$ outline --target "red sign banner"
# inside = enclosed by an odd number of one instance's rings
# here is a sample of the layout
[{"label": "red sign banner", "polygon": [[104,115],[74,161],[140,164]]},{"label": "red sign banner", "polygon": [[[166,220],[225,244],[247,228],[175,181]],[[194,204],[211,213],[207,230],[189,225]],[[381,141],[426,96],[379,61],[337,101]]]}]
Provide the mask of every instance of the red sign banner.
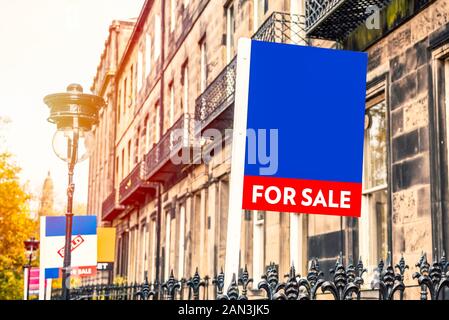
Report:
[{"label": "red sign banner", "polygon": [[[72,239],[71,246],[71,252],[72,252],[84,242],[84,240],[79,234],[78,236]],[[64,249],[65,249],[64,247],[59,250],[58,249],[58,253],[63,259],[64,257]]]}]

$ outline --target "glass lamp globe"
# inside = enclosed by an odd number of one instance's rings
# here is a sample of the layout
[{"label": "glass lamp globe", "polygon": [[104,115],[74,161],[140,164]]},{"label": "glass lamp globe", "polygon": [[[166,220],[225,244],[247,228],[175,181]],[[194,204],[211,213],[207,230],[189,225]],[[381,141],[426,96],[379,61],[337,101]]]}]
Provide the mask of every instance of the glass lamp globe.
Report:
[{"label": "glass lamp globe", "polygon": [[[59,128],[55,133],[53,137],[52,144],[54,152],[57,156],[57,157],[66,162],[70,162],[73,155],[71,154],[74,141],[74,137],[75,131],[71,128]],[[91,132],[87,132],[79,128],[78,145],[77,154],[74,163],[78,163],[83,161],[87,159],[91,155],[93,148],[93,135]]]}]

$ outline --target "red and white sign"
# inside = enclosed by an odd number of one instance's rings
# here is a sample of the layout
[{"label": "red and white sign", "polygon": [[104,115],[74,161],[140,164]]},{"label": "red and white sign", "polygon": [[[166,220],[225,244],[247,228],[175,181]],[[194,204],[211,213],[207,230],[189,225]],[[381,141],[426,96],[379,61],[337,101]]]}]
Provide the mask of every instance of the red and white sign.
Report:
[{"label": "red and white sign", "polygon": [[30,292],[37,291],[39,290],[39,268],[37,267],[32,267],[30,271],[29,288]]},{"label": "red and white sign", "polygon": [[336,215],[347,215],[351,216],[351,211],[340,211],[354,207],[359,208],[361,205],[361,197],[357,197],[361,192],[362,185],[358,183],[353,183],[329,182],[323,185],[322,181],[310,181],[291,179],[266,177],[262,178],[256,177],[245,177],[244,194],[251,195],[243,199],[243,204],[246,209],[271,211],[274,205],[282,212],[293,212],[299,207],[303,212],[319,214]]},{"label": "red and white sign", "polygon": [[[81,245],[84,241],[83,237],[82,237],[79,235],[72,239],[71,246],[71,252],[72,252]],[[64,247],[60,249],[59,248],[58,253],[61,258],[64,258],[64,249],[65,249]]]},{"label": "red and white sign", "polygon": [[[84,266],[82,267],[72,267],[71,270],[71,276],[76,277],[88,277],[95,276],[97,272],[97,266]],[[62,276],[62,267],[59,271],[60,275],[61,278]]]}]

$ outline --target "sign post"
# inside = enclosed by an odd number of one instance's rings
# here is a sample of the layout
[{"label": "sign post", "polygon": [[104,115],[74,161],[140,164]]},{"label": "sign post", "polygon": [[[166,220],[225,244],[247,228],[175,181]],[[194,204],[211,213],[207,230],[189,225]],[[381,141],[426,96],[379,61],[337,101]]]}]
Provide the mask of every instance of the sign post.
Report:
[{"label": "sign post", "polygon": [[[226,271],[225,285],[229,285],[233,274],[238,274],[242,209],[301,214],[315,214],[360,217],[361,205],[366,77],[368,57],[366,53],[264,42],[240,38],[238,50],[230,188],[226,259]],[[298,222],[290,226],[300,232]],[[300,234],[290,240],[299,242]]]},{"label": "sign post", "polygon": [[247,120],[247,107],[250,65],[251,43],[250,39],[240,38],[238,44],[237,69],[236,87],[234,113],[234,126],[232,148],[232,152],[230,182],[230,191],[229,200],[226,245],[225,268],[225,289],[231,283],[233,274],[238,275],[240,243],[243,188],[244,167],[245,159],[246,126]]}]

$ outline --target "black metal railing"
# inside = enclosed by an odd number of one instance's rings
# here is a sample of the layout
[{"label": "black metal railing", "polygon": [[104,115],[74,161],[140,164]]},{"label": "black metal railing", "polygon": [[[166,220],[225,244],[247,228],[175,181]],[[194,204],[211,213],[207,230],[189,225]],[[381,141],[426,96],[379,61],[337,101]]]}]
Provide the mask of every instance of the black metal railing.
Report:
[{"label": "black metal railing", "polygon": [[234,58],[211,83],[203,93],[196,99],[195,112],[195,118],[200,124],[201,128],[205,128],[208,124],[220,114],[229,106],[234,102],[234,98],[236,75],[237,60],[235,56]]},{"label": "black metal railing", "polygon": [[253,40],[281,43],[302,44],[306,44],[308,41],[305,35],[305,18],[299,15],[280,12],[273,12],[264,22],[255,33],[252,37]]},{"label": "black metal railing", "polygon": [[[225,110],[234,103],[237,58],[235,57],[208,86],[202,94],[196,99],[195,106],[195,119],[200,123],[199,130],[204,129]],[[299,44],[303,44],[307,43],[305,36],[304,22],[304,18],[298,15],[279,12],[273,12],[261,26],[251,39],[272,42]]]},{"label": "black metal railing", "polygon": [[305,26],[308,37],[326,39],[328,40],[341,41],[362,24],[366,22],[369,17],[390,3],[392,0],[306,0],[306,9]]},{"label": "black metal railing", "polygon": [[119,204],[116,190],[115,188],[103,202],[102,205],[102,220],[105,221],[110,221],[111,219],[111,214],[112,214],[123,209],[123,207]]},{"label": "black metal railing", "polygon": [[[292,265],[283,282],[279,274],[278,266],[272,263],[266,269],[261,281],[255,285],[246,267],[238,275],[234,274],[229,286],[225,289],[225,277],[223,270],[211,280],[208,276],[200,277],[197,269],[194,275],[189,279],[176,280],[172,271],[168,279],[161,284],[157,282],[151,283],[147,280],[141,284],[136,283],[116,285],[92,285],[71,289],[71,299],[76,300],[202,300],[210,299],[225,300],[316,300],[320,299],[349,300],[403,300],[406,292],[410,290],[420,290],[420,300],[447,300],[449,296],[445,291],[449,290],[449,264],[444,253],[440,260],[429,265],[426,254],[422,255],[420,260],[416,265],[417,270],[413,275],[417,285],[404,285],[404,276],[409,268],[403,257],[393,266],[390,253],[385,261],[381,260],[376,268],[374,277],[367,290],[363,277],[366,272],[362,262],[344,264],[342,254],[337,260],[334,268],[330,270],[330,277],[326,280],[317,258],[309,262],[308,276],[300,277]],[[60,290],[53,290],[51,299],[61,299],[61,294]]]},{"label": "black metal railing", "polygon": [[170,160],[171,157],[183,147],[188,147],[191,143],[193,139],[194,117],[189,114],[183,114],[165,133],[159,141],[146,155],[144,160],[145,164],[145,175],[147,180],[165,163]]},{"label": "black metal railing", "polygon": [[145,176],[146,178],[146,168],[145,163],[141,160],[135,167],[128,176],[124,178],[120,184],[119,193],[119,202],[122,203],[131,197],[133,193],[137,191],[140,188],[145,187],[149,187],[153,186],[151,182],[146,181]]}]

